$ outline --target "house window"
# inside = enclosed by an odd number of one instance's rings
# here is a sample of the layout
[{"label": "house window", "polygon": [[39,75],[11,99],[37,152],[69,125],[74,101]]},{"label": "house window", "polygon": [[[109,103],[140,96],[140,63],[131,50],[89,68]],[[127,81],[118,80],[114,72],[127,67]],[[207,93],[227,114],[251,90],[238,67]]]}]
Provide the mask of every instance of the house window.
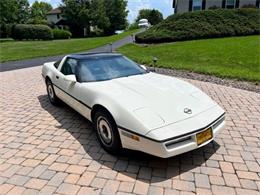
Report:
[{"label": "house window", "polygon": [[193,5],[192,3],[193,11],[202,10],[202,0],[193,0]]},{"label": "house window", "polygon": [[227,9],[231,9],[235,8],[236,0],[226,0],[226,7]]},{"label": "house window", "polygon": [[60,19],[60,15],[58,13],[57,15],[57,19]]}]

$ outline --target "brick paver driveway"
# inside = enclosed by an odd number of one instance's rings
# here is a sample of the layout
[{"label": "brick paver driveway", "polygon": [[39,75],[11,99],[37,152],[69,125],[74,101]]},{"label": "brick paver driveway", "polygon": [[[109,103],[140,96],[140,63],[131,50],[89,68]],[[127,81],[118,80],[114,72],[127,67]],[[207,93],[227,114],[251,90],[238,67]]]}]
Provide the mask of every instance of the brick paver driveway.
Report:
[{"label": "brick paver driveway", "polygon": [[124,194],[128,193],[139,194],[212,194],[227,195],[238,194],[259,194],[260,186],[260,94],[197,81],[190,81],[207,93],[215,100],[227,110],[227,125],[214,142],[198,150],[168,159],[162,159],[136,152],[126,152],[124,156],[114,157],[107,154],[98,144],[91,124],[77,113],[65,105],[61,107],[54,107],[49,103],[41,76],[41,67],[30,68],[0,73],[0,165],[0,194],[39,194],[86,194]]}]

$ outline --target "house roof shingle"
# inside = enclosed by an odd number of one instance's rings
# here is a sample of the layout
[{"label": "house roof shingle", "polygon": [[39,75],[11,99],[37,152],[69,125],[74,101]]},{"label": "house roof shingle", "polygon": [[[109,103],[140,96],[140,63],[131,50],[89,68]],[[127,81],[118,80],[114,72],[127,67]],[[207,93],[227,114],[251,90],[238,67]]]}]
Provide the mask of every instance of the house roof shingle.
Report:
[{"label": "house roof shingle", "polygon": [[62,9],[59,7],[54,9],[53,9],[46,14],[48,15],[57,14],[61,14],[62,13]]}]

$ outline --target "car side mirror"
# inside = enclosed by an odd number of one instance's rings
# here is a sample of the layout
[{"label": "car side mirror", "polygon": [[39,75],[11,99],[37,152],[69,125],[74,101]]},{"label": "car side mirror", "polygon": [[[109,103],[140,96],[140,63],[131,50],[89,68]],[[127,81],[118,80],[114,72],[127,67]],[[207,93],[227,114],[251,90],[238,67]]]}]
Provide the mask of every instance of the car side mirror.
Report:
[{"label": "car side mirror", "polygon": [[145,70],[147,70],[147,67],[144,65],[139,65]]},{"label": "car side mirror", "polygon": [[65,76],[64,80],[72,83],[76,83],[77,82],[76,77],[75,75],[69,75]]}]

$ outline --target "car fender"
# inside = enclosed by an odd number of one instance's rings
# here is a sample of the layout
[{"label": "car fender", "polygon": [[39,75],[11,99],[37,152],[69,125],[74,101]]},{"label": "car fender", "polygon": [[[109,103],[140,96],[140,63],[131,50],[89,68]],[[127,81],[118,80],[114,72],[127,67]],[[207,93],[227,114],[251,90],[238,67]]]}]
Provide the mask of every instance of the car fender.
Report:
[{"label": "car fender", "polygon": [[138,134],[145,135],[149,130],[140,122],[135,114],[130,110],[126,109],[121,105],[117,103],[117,102],[106,96],[104,98],[104,96],[101,98],[97,98],[93,104],[92,108],[96,105],[100,105],[107,109],[110,113],[115,121],[119,129],[125,129],[126,131],[130,131]]},{"label": "car fender", "polygon": [[42,70],[42,75],[44,78],[45,80],[47,77],[50,78],[51,81],[53,81],[54,73],[55,70],[53,70],[57,68],[54,67],[54,63],[56,62],[47,62],[49,63],[44,63]]}]

